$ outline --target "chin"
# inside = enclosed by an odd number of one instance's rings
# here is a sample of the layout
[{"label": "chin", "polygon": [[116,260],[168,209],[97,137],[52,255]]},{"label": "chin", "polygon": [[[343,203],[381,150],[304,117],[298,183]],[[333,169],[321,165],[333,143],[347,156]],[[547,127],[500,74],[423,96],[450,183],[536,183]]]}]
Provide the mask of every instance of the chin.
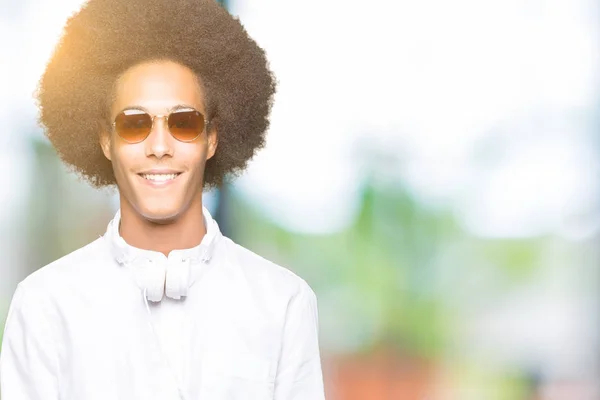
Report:
[{"label": "chin", "polygon": [[182,212],[181,208],[171,207],[167,208],[163,207],[147,207],[142,206],[137,209],[140,211],[140,215],[145,219],[150,222],[158,224],[166,224],[171,223],[178,219]]}]

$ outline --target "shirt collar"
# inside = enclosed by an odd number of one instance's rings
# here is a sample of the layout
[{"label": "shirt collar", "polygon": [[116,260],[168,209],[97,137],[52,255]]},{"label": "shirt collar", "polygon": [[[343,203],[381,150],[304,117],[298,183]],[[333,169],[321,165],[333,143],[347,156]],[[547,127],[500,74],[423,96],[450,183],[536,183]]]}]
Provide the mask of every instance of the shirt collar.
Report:
[{"label": "shirt collar", "polygon": [[[120,209],[118,209],[114,217],[109,223],[104,237],[109,245],[112,255],[117,262],[122,265],[127,264],[132,264],[138,261],[157,260],[166,258],[162,253],[156,251],[140,249],[130,245],[120,236],[119,228],[121,217]],[[178,259],[194,263],[210,261],[213,254],[215,245],[222,235],[217,223],[212,217],[207,209],[203,206],[203,217],[206,229],[206,233],[200,244],[192,248],[172,250],[169,254],[168,259]]]}]

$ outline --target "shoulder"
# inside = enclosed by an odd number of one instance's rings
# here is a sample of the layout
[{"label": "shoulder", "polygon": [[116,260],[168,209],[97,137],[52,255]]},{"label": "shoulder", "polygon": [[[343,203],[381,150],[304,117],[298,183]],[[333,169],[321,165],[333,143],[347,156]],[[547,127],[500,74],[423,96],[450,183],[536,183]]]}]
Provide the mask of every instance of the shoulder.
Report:
[{"label": "shoulder", "polygon": [[106,247],[102,238],[99,238],[86,245],[42,267],[29,275],[19,283],[19,287],[22,292],[27,293],[35,292],[40,293],[47,293],[54,288],[58,288],[63,287],[73,281],[88,274],[91,266],[105,257],[106,253]]},{"label": "shoulder", "polygon": [[97,260],[102,252],[98,246],[103,246],[102,239],[98,239],[82,247],[39,269],[29,275],[18,284],[11,301],[7,320],[14,320],[13,324],[22,325],[32,329],[41,324],[44,328],[57,329],[57,323],[60,319],[60,312],[65,296],[70,292],[69,288],[76,286],[77,280],[81,280],[81,277],[88,275],[89,269],[81,266],[90,265],[85,261]]},{"label": "shoulder", "polygon": [[253,286],[264,289],[268,292],[282,296],[289,300],[298,297],[316,301],[315,293],[306,280],[288,268],[271,261],[233,241],[227,237],[223,237],[222,243],[224,250],[229,262],[230,268],[236,271],[244,277],[244,280]]}]

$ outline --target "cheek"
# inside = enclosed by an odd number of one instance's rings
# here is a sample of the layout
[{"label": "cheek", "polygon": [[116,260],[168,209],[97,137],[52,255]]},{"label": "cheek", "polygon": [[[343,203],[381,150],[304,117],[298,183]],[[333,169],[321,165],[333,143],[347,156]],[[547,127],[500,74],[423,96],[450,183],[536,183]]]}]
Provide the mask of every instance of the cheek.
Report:
[{"label": "cheek", "polygon": [[124,175],[127,171],[131,170],[133,165],[135,165],[135,160],[139,159],[134,149],[127,146],[114,146],[111,152],[113,167],[115,169],[115,173],[120,175]]},{"label": "cheek", "polygon": [[[175,157],[175,161],[179,158],[184,161],[184,164],[192,171],[196,172],[202,170],[204,165],[206,161],[207,151],[206,145],[203,143],[195,146],[191,146],[186,148],[181,149],[179,153]],[[177,162],[174,163],[177,165]]]},{"label": "cheek", "polygon": [[200,154],[196,154],[194,158],[193,159],[193,164],[192,164],[194,169],[198,174],[203,175],[204,169],[205,169],[206,159],[206,154],[207,153],[203,152]]}]

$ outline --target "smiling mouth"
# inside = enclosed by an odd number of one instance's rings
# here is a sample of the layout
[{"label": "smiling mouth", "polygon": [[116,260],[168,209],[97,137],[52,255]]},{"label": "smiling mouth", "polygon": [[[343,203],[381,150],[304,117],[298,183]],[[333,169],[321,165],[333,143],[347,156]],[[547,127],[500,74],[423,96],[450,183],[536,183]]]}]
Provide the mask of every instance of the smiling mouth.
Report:
[{"label": "smiling mouth", "polygon": [[173,180],[182,173],[172,173],[170,174],[138,174],[138,175],[147,180],[153,182],[167,182]]}]

